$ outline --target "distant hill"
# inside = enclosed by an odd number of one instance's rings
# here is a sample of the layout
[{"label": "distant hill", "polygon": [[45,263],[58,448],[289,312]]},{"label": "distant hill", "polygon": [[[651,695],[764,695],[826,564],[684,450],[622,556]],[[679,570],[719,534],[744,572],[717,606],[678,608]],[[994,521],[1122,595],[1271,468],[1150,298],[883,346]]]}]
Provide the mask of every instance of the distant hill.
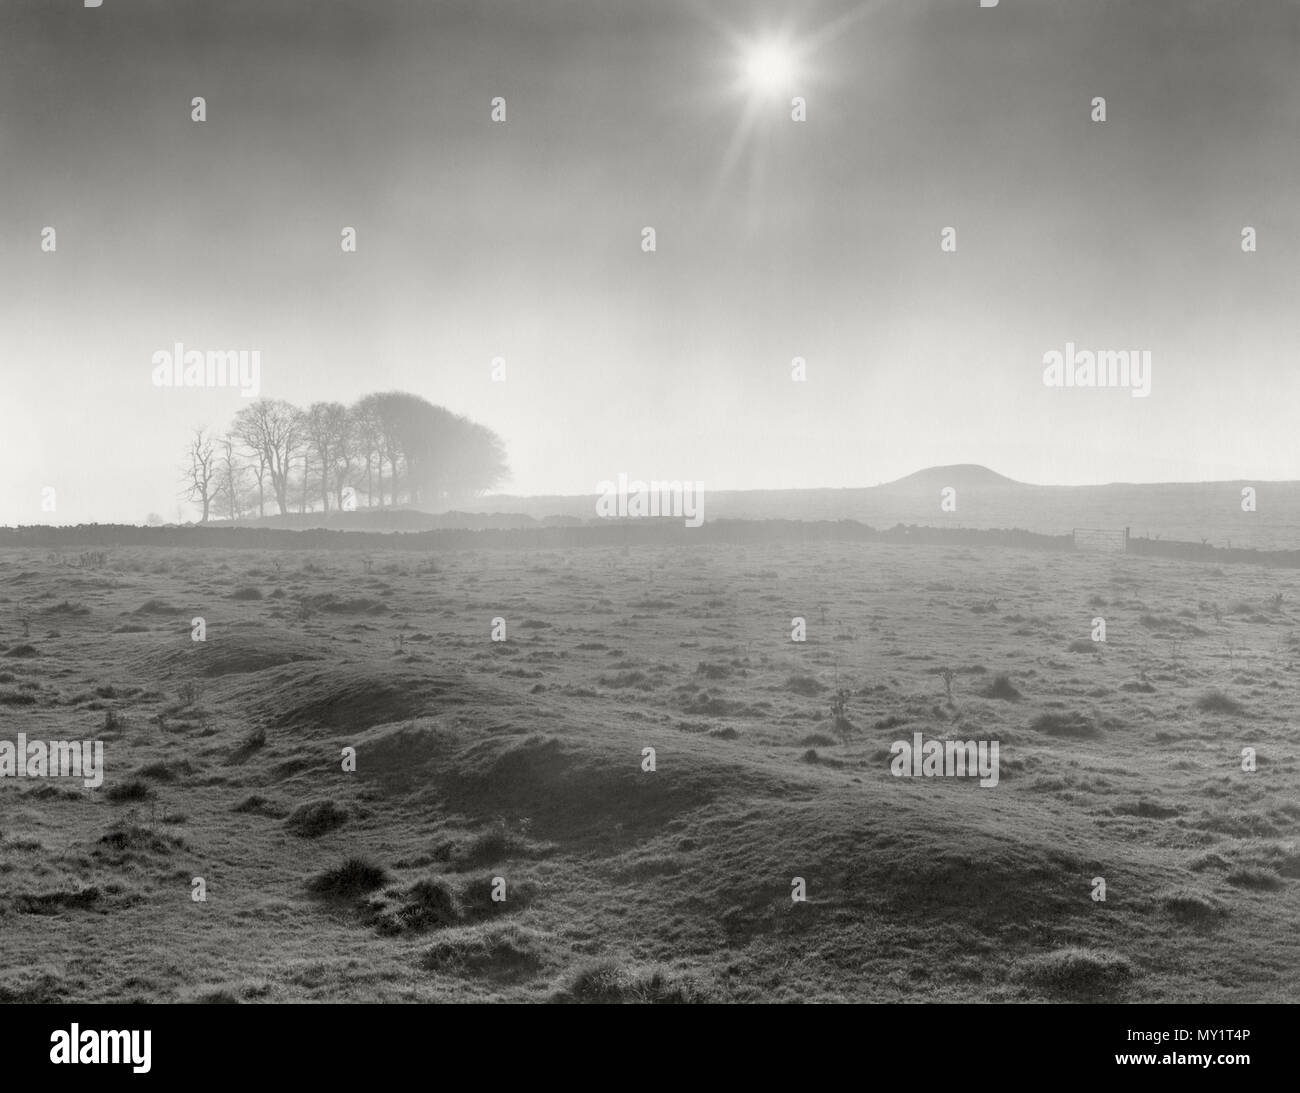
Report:
[{"label": "distant hill", "polygon": [[927,468],[874,488],[878,489],[913,488],[939,489],[950,486],[956,489],[984,487],[1013,487],[1026,485],[978,464],[957,464]]}]

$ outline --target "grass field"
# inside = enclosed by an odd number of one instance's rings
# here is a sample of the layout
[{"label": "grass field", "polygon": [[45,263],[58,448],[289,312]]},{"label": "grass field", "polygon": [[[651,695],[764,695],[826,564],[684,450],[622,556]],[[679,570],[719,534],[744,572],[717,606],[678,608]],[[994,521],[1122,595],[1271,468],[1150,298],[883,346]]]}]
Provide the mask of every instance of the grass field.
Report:
[{"label": "grass field", "polygon": [[[96,568],[71,568],[37,550],[0,552],[0,740],[102,739],[107,773],[98,790],[71,779],[0,779],[0,1001],[425,1001],[499,998],[542,1001],[1291,1001],[1300,994],[1300,790],[1297,738],[1300,573],[1244,566],[1217,568],[1122,556],[821,544],[762,547],[399,554],[119,550]],[[1000,741],[1000,782],[891,776],[890,744],[917,734]],[[1242,748],[1256,749],[1257,771],[1242,771]],[[793,618],[806,619],[807,641],[791,640]],[[356,772],[343,771],[343,748],[356,748]],[[1106,642],[1092,641],[1094,617],[1106,620]],[[192,641],[193,618],[206,622],[206,641]],[[838,725],[831,701],[848,690]]]}]

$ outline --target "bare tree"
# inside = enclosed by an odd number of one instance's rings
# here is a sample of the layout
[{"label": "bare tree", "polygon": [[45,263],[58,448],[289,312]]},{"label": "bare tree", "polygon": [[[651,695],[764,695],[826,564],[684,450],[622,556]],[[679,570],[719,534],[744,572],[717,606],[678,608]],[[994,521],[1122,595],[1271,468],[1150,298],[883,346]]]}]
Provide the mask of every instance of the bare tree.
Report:
[{"label": "bare tree", "polygon": [[302,476],[302,487],[300,507],[300,513],[306,513],[309,508],[308,491],[310,482],[311,462],[311,453],[310,448],[304,439],[302,450],[303,465]]},{"label": "bare tree", "polygon": [[[373,507],[375,494],[372,468],[379,449],[379,422],[373,406],[364,399],[351,408],[350,413],[353,420],[353,429],[360,455],[364,454],[366,473],[366,485],[368,505]],[[382,506],[382,461],[379,466],[379,479],[380,500]]]},{"label": "bare tree", "polygon": [[361,453],[361,447],[355,415],[350,408],[342,408],[342,413],[337,423],[334,438],[334,476],[337,506],[341,511],[344,503],[343,493],[346,486],[356,486],[355,464]]},{"label": "bare tree", "polygon": [[282,515],[288,512],[288,491],[291,468],[295,457],[301,449],[304,434],[301,411],[284,400],[260,399],[237,412],[232,432],[247,448],[263,457],[265,468],[270,477],[277,504]]},{"label": "bare tree", "polygon": [[196,429],[187,449],[187,464],[183,471],[184,496],[191,501],[200,505],[202,512],[201,522],[205,524],[209,521],[210,509],[216,488],[217,462],[213,443],[203,427]]},{"label": "bare tree", "polygon": [[217,471],[217,486],[214,496],[214,506],[223,506],[229,519],[234,521],[242,514],[246,497],[245,484],[247,468],[239,462],[235,438],[227,433],[217,441],[218,466]]},{"label": "bare tree", "polygon": [[399,480],[398,463],[402,456],[399,438],[402,428],[400,417],[401,405],[399,399],[404,397],[394,393],[368,395],[357,404],[357,410],[372,422],[374,427],[375,448],[379,470],[379,493],[380,507],[384,507],[383,472],[383,462],[386,457],[390,465],[390,488],[393,505],[398,504],[398,484]]},{"label": "bare tree", "polygon": [[255,463],[251,468],[255,474],[258,490],[258,518],[265,517],[265,491],[266,471],[267,467],[265,453],[259,449],[252,453]]},{"label": "bare tree", "polygon": [[[305,415],[305,427],[308,441],[320,467],[322,496],[324,511],[328,514],[330,507],[330,476],[347,441],[348,422],[348,410],[343,404],[336,402],[318,402],[311,405]],[[341,483],[337,489],[341,495]]]}]

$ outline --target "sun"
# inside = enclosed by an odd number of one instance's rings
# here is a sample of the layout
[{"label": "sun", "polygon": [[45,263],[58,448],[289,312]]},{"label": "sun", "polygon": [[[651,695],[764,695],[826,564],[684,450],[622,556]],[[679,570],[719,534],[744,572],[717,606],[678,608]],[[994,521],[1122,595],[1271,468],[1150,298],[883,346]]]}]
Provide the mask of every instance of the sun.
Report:
[{"label": "sun", "polygon": [[757,95],[772,96],[788,90],[796,76],[794,52],[788,43],[777,39],[768,39],[754,44],[748,48],[744,57],[744,73],[746,82],[751,92]]}]

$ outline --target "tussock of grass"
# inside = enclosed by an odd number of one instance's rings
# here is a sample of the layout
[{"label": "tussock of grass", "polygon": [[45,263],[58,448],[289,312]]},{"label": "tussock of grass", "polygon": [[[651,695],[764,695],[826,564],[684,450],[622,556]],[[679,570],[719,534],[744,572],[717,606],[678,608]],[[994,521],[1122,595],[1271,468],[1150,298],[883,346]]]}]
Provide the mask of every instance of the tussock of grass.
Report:
[{"label": "tussock of grass", "polygon": [[135,614],[170,616],[184,614],[183,609],[167,603],[159,598],[151,598],[135,610]]},{"label": "tussock of grass", "polygon": [[742,713],[744,709],[744,704],[704,693],[683,708],[686,713],[695,715],[719,717],[736,716]]},{"label": "tussock of grass", "polygon": [[791,693],[805,697],[814,697],[825,692],[827,687],[811,676],[794,674],[788,677],[784,685],[785,689]]},{"label": "tussock of grass", "polygon": [[65,1001],[68,993],[65,983],[58,975],[43,969],[24,969],[18,972],[5,974],[0,980],[0,1004],[43,1005]]},{"label": "tussock of grass", "polygon": [[420,933],[456,925],[462,921],[464,916],[458,899],[445,881],[435,878],[417,881],[406,891],[400,904],[390,908],[382,901],[376,901],[372,906],[376,927],[384,934]]},{"label": "tussock of grass", "polygon": [[1252,866],[1239,866],[1228,873],[1225,878],[1226,882],[1235,886],[1257,890],[1275,890],[1281,888],[1284,882],[1280,876],[1274,870]]},{"label": "tussock of grass", "polygon": [[135,772],[138,777],[150,779],[161,782],[173,782],[177,780],[178,772],[165,762],[158,761],[141,767]]},{"label": "tussock of grass", "polygon": [[147,800],[154,793],[149,784],[137,776],[127,781],[110,787],[105,794],[108,799],[116,803]]},{"label": "tussock of grass", "polygon": [[1022,697],[1021,693],[1012,683],[1008,674],[1001,672],[996,674],[991,682],[978,693],[985,698],[1012,701],[1017,701]]},{"label": "tussock of grass", "polygon": [[1246,711],[1243,705],[1216,689],[1210,691],[1198,698],[1195,704],[1197,709],[1203,712],[1230,714],[1242,714]]},{"label": "tussock of grass", "polygon": [[307,888],[315,896],[332,899],[352,899],[384,886],[389,880],[383,868],[362,857],[351,857],[338,866],[320,873],[308,881]]},{"label": "tussock of grass", "polygon": [[186,1001],[191,1004],[240,1004],[240,999],[228,988],[200,988],[190,997]]},{"label": "tussock of grass", "polygon": [[426,952],[421,961],[423,969],[454,975],[517,978],[535,974],[544,962],[544,949],[538,935],[511,924],[484,928],[472,928],[456,935],[443,937]]},{"label": "tussock of grass", "polygon": [[475,921],[496,917],[516,911],[526,906],[536,898],[539,888],[533,881],[510,878],[507,883],[504,902],[492,900],[494,876],[488,872],[478,876],[467,879],[460,889],[458,896],[458,903],[466,921]]},{"label": "tussock of grass", "polygon": [[1228,911],[1222,901],[1210,894],[1187,888],[1182,888],[1163,893],[1159,898],[1162,906],[1170,915],[1182,922],[1189,924],[1207,924],[1227,916]]},{"label": "tussock of grass", "polygon": [[1061,713],[1045,713],[1034,719],[1030,725],[1031,729],[1053,736],[1083,738],[1099,736],[1100,730],[1089,716],[1077,712]]},{"label": "tussock of grass", "polygon": [[642,672],[637,670],[629,670],[616,673],[602,675],[597,679],[601,685],[615,689],[622,689],[633,688],[644,691],[652,690],[654,685],[652,680]]},{"label": "tussock of grass", "polygon": [[714,1001],[694,980],[677,976],[665,969],[657,968],[642,970],[628,969],[606,959],[584,965],[573,974],[565,985],[552,995],[551,1001],[558,1003],[625,1004],[629,1003],[674,1004],[705,1003]]},{"label": "tussock of grass", "polygon": [[452,848],[450,859],[455,868],[473,868],[498,862],[527,852],[529,847],[526,841],[517,837],[502,823],[496,823]]},{"label": "tussock of grass", "polygon": [[253,794],[246,797],[232,808],[232,812],[260,815],[271,818],[284,818],[289,811],[276,802],[257,794]]},{"label": "tussock of grass", "polygon": [[1013,979],[1048,993],[1080,998],[1101,996],[1114,997],[1134,974],[1130,962],[1122,956],[1083,947],[1069,947],[1029,958],[1019,963],[1013,972]]},{"label": "tussock of grass", "polygon": [[18,913],[40,915],[55,915],[65,910],[88,909],[98,904],[102,894],[97,886],[88,886],[78,890],[65,890],[35,894],[21,894],[14,900],[14,906]]},{"label": "tussock of grass", "polygon": [[167,854],[185,845],[180,837],[161,833],[139,824],[128,823],[113,828],[98,840],[96,853],[108,856],[112,860],[119,863],[129,858],[153,854]]},{"label": "tussock of grass", "polygon": [[315,838],[334,830],[343,825],[348,819],[347,811],[328,798],[307,802],[296,807],[284,821],[285,829],[294,834],[308,838]]},{"label": "tussock of grass", "polygon": [[1167,806],[1148,800],[1143,799],[1133,803],[1120,805],[1114,810],[1118,813],[1153,819],[1165,819],[1178,816],[1181,810],[1176,807]]}]

